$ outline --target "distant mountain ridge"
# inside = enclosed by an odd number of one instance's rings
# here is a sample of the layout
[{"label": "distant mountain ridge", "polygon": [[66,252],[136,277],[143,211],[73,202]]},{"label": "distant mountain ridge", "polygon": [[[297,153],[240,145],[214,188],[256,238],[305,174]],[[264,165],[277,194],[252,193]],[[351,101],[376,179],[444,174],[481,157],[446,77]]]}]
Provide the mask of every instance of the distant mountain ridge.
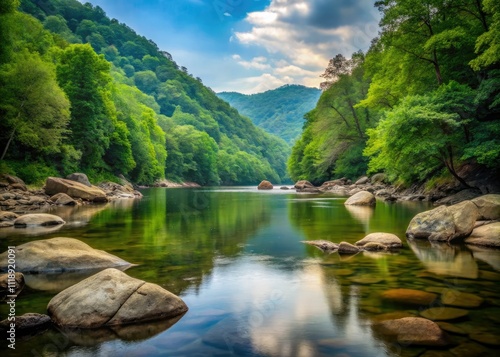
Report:
[{"label": "distant mountain ridge", "polygon": [[311,110],[314,109],[321,94],[321,90],[300,85],[285,85],[276,89],[260,93],[248,95],[236,92],[223,92],[217,93],[218,97],[226,101],[233,107],[237,109],[239,113],[250,118],[256,125],[271,133],[280,137],[290,144],[294,142],[301,134],[304,121],[304,115]]}]

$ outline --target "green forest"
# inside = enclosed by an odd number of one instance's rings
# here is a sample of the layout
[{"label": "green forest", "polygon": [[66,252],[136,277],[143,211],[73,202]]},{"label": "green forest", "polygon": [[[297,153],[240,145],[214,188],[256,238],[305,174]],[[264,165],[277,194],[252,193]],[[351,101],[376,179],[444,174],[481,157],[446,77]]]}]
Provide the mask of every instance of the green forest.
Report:
[{"label": "green forest", "polygon": [[74,0],[2,0],[0,7],[0,171],[18,175],[29,184],[41,184],[47,176],[65,175],[78,171],[85,172],[92,181],[114,180],[121,174],[136,184],[150,184],[162,179],[193,182],[203,185],[234,184],[253,184],[265,179],[278,183],[287,178],[286,163],[291,148],[286,142],[258,128],[202,83],[201,78],[194,78],[185,67],[179,66],[168,52],[162,50],[153,42],[137,34],[128,26],[108,17],[100,7]]},{"label": "green forest", "polygon": [[316,183],[343,176],[354,179],[366,173],[385,172],[391,182],[407,186],[413,183],[438,181],[444,178],[453,178],[468,186],[459,170],[466,163],[498,172],[500,164],[500,3],[496,0],[384,0],[374,3],[382,15],[379,36],[373,40],[367,53],[355,52],[350,59],[339,54],[331,59],[323,75],[322,95],[316,108],[306,114],[306,123],[301,137],[295,144],[288,162],[291,179],[308,179]]},{"label": "green forest", "polygon": [[247,95],[235,92],[223,92],[216,94],[221,98],[225,100],[242,114],[250,118],[254,124],[292,144],[300,137],[304,123],[304,114],[313,109],[316,105],[321,93],[320,89],[307,87],[300,85],[285,85],[276,89],[265,91],[265,92]]}]

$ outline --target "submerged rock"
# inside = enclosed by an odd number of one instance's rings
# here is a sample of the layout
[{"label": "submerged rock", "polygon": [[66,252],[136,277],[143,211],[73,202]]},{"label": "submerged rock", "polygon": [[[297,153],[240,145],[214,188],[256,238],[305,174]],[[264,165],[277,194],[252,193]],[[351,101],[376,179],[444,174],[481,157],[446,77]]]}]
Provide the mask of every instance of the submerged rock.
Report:
[{"label": "submerged rock", "polygon": [[347,242],[341,242],[338,247],[338,253],[341,254],[355,254],[359,252],[360,250],[360,248]]},{"label": "submerged rock", "polygon": [[258,189],[261,190],[272,190],[273,188],[273,187],[272,183],[266,180],[264,180],[258,185]]},{"label": "submerged rock", "polygon": [[369,206],[373,206],[377,203],[376,202],[375,196],[371,193],[367,191],[361,191],[356,193],[347,199],[347,201],[343,204],[348,205],[354,205]]},{"label": "submerged rock", "polygon": [[390,340],[390,342],[396,342],[403,345],[431,346],[445,346],[449,344],[449,341],[447,336],[436,323],[425,318],[413,317],[405,317],[400,319],[382,321],[373,325],[373,328],[375,332]]},{"label": "submerged rock", "polygon": [[441,321],[452,320],[460,318],[467,316],[469,312],[467,310],[455,308],[445,307],[433,307],[420,312],[420,315],[425,318],[436,321],[441,320]]},{"label": "submerged rock", "polygon": [[330,241],[324,240],[314,240],[310,241],[302,241],[302,243],[303,243],[314,246],[321,250],[325,252],[329,252],[330,253],[335,251],[338,249],[339,245]]},{"label": "submerged rock", "polygon": [[426,305],[430,305],[436,300],[438,295],[433,293],[418,290],[410,289],[393,289],[382,292],[381,298],[385,300],[389,300],[400,304],[417,305],[421,306]]},{"label": "submerged rock", "polygon": [[442,292],[441,299],[442,303],[446,305],[453,306],[469,308],[474,308],[478,307],[482,304],[484,300],[482,297],[469,293],[462,292],[457,290],[447,289]]},{"label": "submerged rock", "polygon": [[137,323],[171,318],[185,313],[188,309],[185,303],[177,296],[155,284],[148,283],[131,277],[116,269],[106,269],[66,289],[51,299],[47,308],[49,315],[56,324],[60,326],[74,328],[90,328]]},{"label": "submerged rock", "polygon": [[[16,269],[18,272],[31,273],[50,273],[91,269],[102,269],[112,267],[118,267],[129,266],[132,264],[102,250],[97,250],[76,239],[59,237],[50,239],[34,241],[23,244],[16,247]],[[0,253],[0,270],[7,270],[7,262],[8,252]]]},{"label": "submerged rock", "polygon": [[[51,320],[49,316],[43,314],[33,313],[27,313],[20,316],[15,316],[16,334],[19,336],[39,332],[48,329],[52,324]],[[0,331],[5,333],[9,330],[11,321],[6,319],[0,322]]]},{"label": "submerged rock", "polygon": [[58,216],[50,214],[36,213],[38,214],[29,214],[23,215],[17,218],[14,222],[14,226],[17,227],[42,226],[53,226],[62,224],[66,224],[64,220]]}]

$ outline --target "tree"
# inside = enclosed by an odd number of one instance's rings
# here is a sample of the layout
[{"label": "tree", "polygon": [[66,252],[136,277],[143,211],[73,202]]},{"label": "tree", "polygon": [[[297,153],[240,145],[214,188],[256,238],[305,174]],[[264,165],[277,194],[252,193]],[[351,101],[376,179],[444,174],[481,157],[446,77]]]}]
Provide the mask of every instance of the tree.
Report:
[{"label": "tree", "polygon": [[469,87],[452,82],[432,93],[420,96],[408,96],[404,99],[392,111],[388,111],[375,129],[368,130],[369,138],[365,154],[371,156],[369,166],[371,172],[383,170],[389,175],[390,179],[402,181],[408,184],[417,181],[424,181],[444,167],[461,183],[468,188],[468,184],[459,176],[456,169],[458,161],[463,153],[464,142],[468,142],[468,127],[473,110],[473,92]]},{"label": "tree", "polygon": [[475,50],[479,54],[477,58],[473,59],[470,63],[473,69],[477,70],[491,66],[499,63],[500,59],[500,4],[494,0],[484,0],[484,11],[492,15],[492,21],[487,31],[482,34],[477,38]]},{"label": "tree", "polygon": [[109,110],[112,106],[108,94],[111,88],[110,64],[104,59],[103,55],[97,55],[89,44],[81,45],[77,44],[70,46],[63,51],[57,69],[57,77],[60,84],[69,97],[71,104],[71,115],[70,126],[71,132],[70,141],[76,149],[82,151],[82,167],[87,168],[97,168],[102,166],[102,158],[110,143],[110,136],[114,129]]},{"label": "tree", "polygon": [[0,160],[4,159],[12,142],[16,141],[20,144],[34,149],[40,153],[57,153],[64,137],[68,133],[67,126],[69,119],[69,102],[64,93],[57,84],[54,66],[43,61],[37,53],[31,54],[25,51],[13,57],[13,61],[0,67],[0,109],[2,133],[7,134],[1,154]]}]

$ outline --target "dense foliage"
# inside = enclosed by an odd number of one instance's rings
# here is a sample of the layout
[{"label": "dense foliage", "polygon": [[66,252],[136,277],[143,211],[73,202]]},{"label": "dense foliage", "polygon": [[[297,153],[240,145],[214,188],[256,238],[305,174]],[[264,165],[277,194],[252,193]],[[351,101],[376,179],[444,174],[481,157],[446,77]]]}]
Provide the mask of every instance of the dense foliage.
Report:
[{"label": "dense foliage", "polygon": [[338,54],[330,62],[323,76],[326,80],[322,85],[324,91],[315,109],[307,114],[307,119],[302,136],[293,147],[288,166],[292,179],[307,178],[317,182],[343,176],[354,178],[366,172],[386,172],[391,181],[406,184],[424,181],[446,172],[466,186],[467,182],[460,175],[460,167],[467,162],[485,166],[492,170],[500,170],[500,5],[494,0],[459,0],[455,1],[435,0],[383,0],[375,3],[382,15],[380,37],[373,40],[372,45],[366,54],[356,53],[349,60]]},{"label": "dense foliage", "polygon": [[85,172],[94,180],[111,179],[121,174],[136,183],[149,184],[163,178],[196,182],[204,185],[256,183],[264,178],[278,183],[286,177],[286,158],[289,148],[285,142],[256,127],[201,83],[200,78],[193,78],[184,67],[179,67],[168,53],[159,49],[155,43],[137,34],[130,28],[114,19],[109,19],[101,8],[73,0],[5,0],[0,7],[0,34],[2,42],[0,54],[0,137],[1,169],[16,173],[30,183],[36,181],[45,174],[67,174],[76,170]]},{"label": "dense foliage", "polygon": [[235,92],[223,92],[216,94],[226,101],[243,115],[249,117],[253,123],[269,132],[278,136],[292,145],[300,135],[304,122],[304,115],[315,107],[321,94],[320,90],[299,85],[285,85],[276,89],[267,91],[262,93],[247,95]]}]

